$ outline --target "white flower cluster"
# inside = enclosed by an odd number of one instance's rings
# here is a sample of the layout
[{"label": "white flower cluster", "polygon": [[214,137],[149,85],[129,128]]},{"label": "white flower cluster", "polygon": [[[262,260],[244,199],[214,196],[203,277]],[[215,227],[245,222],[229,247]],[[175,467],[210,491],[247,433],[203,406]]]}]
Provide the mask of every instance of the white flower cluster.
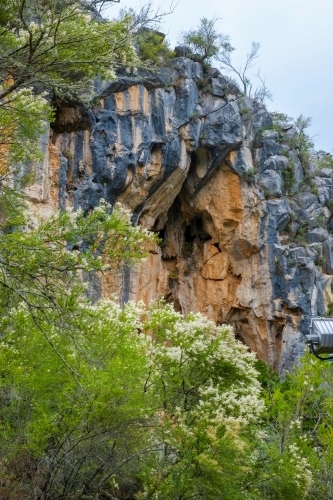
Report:
[{"label": "white flower cluster", "polygon": [[[11,104],[12,106],[20,104],[20,107],[24,107],[27,112],[39,112],[41,108],[44,109],[44,106],[48,105],[48,101],[44,98],[49,94],[45,91],[38,94],[34,93],[32,88],[28,88],[23,88],[16,90],[12,92],[6,97],[1,100],[1,105],[4,106]],[[0,92],[5,91],[4,86],[0,86]]]},{"label": "white flower cluster", "polygon": [[[83,216],[83,212],[82,208],[77,209],[79,210],[75,210],[71,207],[66,207],[66,211],[69,219],[72,224],[75,225],[78,219]],[[60,214],[60,212],[57,213]]]},{"label": "white flower cluster", "polygon": [[[189,411],[193,420],[205,422],[210,425],[221,425],[239,429],[246,427],[251,422],[256,421],[263,410],[264,404],[260,396],[260,385],[257,379],[257,373],[254,367],[254,355],[248,352],[248,348],[236,340],[230,326],[218,326],[199,314],[192,314],[185,320],[177,313],[166,308],[164,310],[169,316],[165,332],[165,343],[152,342],[149,351],[153,369],[157,378],[163,370],[167,370],[168,374],[165,379],[175,374],[175,379],[179,376],[191,392],[197,394],[197,399],[190,410],[178,406],[175,411],[179,425],[189,419]],[[163,316],[160,310],[157,315]],[[178,383],[174,379],[173,384]]]},{"label": "white flower cluster", "polygon": [[294,478],[297,486],[302,487],[303,485],[307,491],[310,487],[312,482],[312,473],[310,469],[310,466],[306,458],[301,455],[301,451],[299,447],[294,443],[289,445],[288,449],[289,453],[289,461],[295,470],[295,474]]}]

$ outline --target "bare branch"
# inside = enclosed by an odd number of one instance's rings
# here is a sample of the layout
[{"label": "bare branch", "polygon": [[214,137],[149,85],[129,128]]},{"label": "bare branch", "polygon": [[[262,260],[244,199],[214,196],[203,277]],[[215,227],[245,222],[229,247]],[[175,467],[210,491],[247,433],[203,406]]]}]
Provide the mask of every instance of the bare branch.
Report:
[{"label": "bare branch", "polygon": [[225,49],[221,50],[217,56],[217,59],[222,63],[221,68],[227,71],[233,72],[239,79],[242,84],[244,95],[255,99],[262,103],[267,99],[272,100],[272,94],[266,86],[266,78],[261,77],[260,68],[255,76],[257,76],[261,82],[262,85],[253,91],[253,83],[247,75],[248,70],[253,67],[258,56],[258,52],[260,48],[260,44],[256,42],[252,42],[251,48],[250,52],[246,56],[246,60],[243,67],[238,67],[234,66],[231,60],[231,53],[233,52],[234,48],[229,45]]},{"label": "bare branch", "polygon": [[262,77],[260,73],[260,68],[259,68],[257,73],[255,76],[260,80],[262,85],[259,87],[257,87],[254,93],[254,99],[262,103],[263,104],[267,99],[271,101],[272,101],[273,95],[266,85],[266,76]]}]

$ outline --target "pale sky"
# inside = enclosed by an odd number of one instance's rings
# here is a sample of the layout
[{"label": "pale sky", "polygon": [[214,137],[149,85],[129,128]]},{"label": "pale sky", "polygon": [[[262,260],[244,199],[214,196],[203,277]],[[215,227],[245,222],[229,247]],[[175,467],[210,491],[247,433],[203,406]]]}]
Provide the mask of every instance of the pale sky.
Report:
[{"label": "pale sky", "polygon": [[[295,118],[301,114],[307,117],[312,117],[312,125],[307,132],[312,136],[317,150],[321,149],[332,153],[333,147],[333,0],[235,0],[226,3],[222,0],[178,0],[174,13],[166,17],[162,29],[166,34],[172,48],[176,45],[180,32],[196,27],[201,17],[219,18],[217,25],[221,32],[230,36],[232,46],[236,48],[233,54],[233,61],[241,65],[244,60],[253,40],[261,44],[257,65],[261,70],[261,74],[266,76],[266,84],[273,94],[273,101],[266,104],[270,111],[277,110]],[[108,17],[117,17],[120,8],[130,7],[137,9],[145,3],[141,0],[121,0],[120,4],[116,4],[107,10]],[[155,7],[161,6],[162,10],[168,10],[171,1],[151,1]],[[256,67],[247,73],[255,81]]]}]

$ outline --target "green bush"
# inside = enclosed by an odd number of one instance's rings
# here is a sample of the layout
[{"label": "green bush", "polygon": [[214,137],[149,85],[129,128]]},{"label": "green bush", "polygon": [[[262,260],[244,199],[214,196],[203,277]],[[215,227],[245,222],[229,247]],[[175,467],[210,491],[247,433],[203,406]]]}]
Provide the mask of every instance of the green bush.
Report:
[{"label": "green bush", "polygon": [[282,172],[283,182],[284,180],[284,186],[286,191],[290,191],[291,187],[292,187],[296,180],[295,175],[295,165],[294,161],[290,158],[286,167]]},{"label": "green bush", "polygon": [[168,43],[165,39],[165,35],[161,33],[155,31],[149,30],[143,30],[139,38],[139,53],[141,61],[145,61],[157,66],[160,65],[167,64],[175,55],[174,51],[171,50]]},{"label": "green bush", "polygon": [[329,168],[333,169],[333,159],[332,155],[328,154],[327,154],[323,156],[318,160],[317,161],[317,168],[320,170],[324,168]]}]

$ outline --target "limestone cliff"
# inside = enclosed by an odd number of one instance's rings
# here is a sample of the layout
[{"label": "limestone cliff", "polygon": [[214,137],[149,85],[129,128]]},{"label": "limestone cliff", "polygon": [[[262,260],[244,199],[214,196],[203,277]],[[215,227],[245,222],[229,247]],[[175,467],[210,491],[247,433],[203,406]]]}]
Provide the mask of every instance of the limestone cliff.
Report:
[{"label": "limestone cliff", "polygon": [[[212,69],[204,74],[202,65],[181,56],[173,60],[172,67],[154,74],[120,75],[118,81],[96,86],[96,106],[89,110],[66,104],[59,111],[51,132],[44,163],[39,167],[35,185],[29,187],[27,194],[41,212],[72,205],[89,211],[102,197],[112,204],[119,200],[133,212],[133,221],[159,233],[163,243],[151,249],[148,257],[137,269],[125,270],[121,278],[105,277],[99,287],[106,295],[117,289],[125,300],[131,299],[149,301],[163,297],[184,313],[199,311],[215,321],[233,324],[236,334],[263,360],[280,370],[287,369],[303,349],[302,334],[307,332],[311,313],[322,315],[332,299],[331,285],[333,272],[333,238],[327,230],[331,216],[329,200],[333,197],[332,171],[326,169],[313,173],[313,186],[310,191],[303,179],[304,172],[296,150],[291,147],[294,130],[290,124],[277,131],[273,129],[271,116],[261,104],[241,95],[229,79]],[[306,239],[300,245],[300,232]]]}]

